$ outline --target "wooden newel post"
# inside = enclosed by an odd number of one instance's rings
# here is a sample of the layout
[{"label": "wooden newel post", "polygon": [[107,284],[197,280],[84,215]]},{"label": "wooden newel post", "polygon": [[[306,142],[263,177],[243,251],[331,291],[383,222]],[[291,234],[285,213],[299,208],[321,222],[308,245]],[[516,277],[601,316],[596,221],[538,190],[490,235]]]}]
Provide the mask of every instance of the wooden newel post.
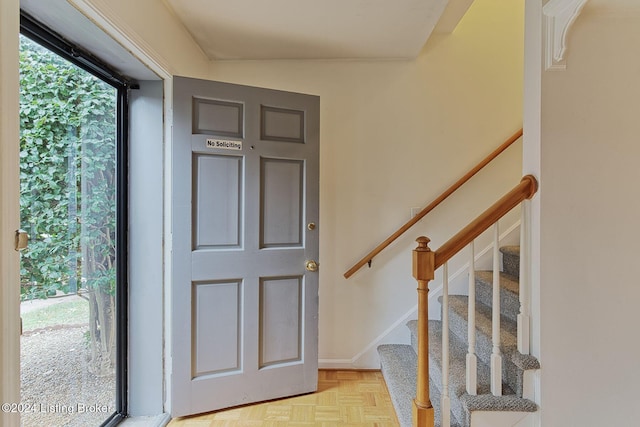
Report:
[{"label": "wooden newel post", "polygon": [[428,246],[430,239],[421,235],[417,240],[418,246],[413,252],[413,277],[418,281],[418,348],[417,389],[416,398],[413,403],[413,427],[434,427],[434,410],[430,401],[429,388],[429,365],[428,312],[428,282],[434,279],[434,272],[435,258],[434,254]]}]

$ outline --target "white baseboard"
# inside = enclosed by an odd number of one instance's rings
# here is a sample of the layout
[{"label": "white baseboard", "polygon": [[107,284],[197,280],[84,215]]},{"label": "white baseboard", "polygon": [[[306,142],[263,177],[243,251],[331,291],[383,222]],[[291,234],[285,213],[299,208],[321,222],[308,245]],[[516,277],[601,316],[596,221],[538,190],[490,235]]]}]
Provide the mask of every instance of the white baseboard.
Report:
[{"label": "white baseboard", "polygon": [[341,369],[348,370],[355,369],[351,359],[318,359],[318,365],[319,369]]},{"label": "white baseboard", "polygon": [[[409,332],[405,325],[408,321],[417,319],[417,304],[403,315],[353,357],[349,359],[319,359],[319,369],[380,369],[380,363],[376,349],[381,344],[410,344]],[[468,295],[468,275],[469,263],[467,262],[449,277],[450,294]],[[440,304],[438,300],[442,293],[442,283],[437,283],[433,286],[433,281],[429,291],[429,318],[434,319],[440,319]],[[491,261],[493,244],[488,244],[475,255],[476,268],[491,268]],[[518,241],[520,221],[518,220],[500,235],[500,244],[513,244]]]}]

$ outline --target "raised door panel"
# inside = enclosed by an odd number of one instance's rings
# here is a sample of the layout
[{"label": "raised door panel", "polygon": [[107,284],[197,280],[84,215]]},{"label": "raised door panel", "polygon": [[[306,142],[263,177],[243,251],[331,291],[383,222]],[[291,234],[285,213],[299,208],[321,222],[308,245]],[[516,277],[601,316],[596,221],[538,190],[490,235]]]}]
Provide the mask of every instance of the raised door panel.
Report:
[{"label": "raised door panel", "polygon": [[239,156],[234,156],[195,154],[193,164],[194,172],[193,193],[194,215],[193,219],[194,241],[194,249],[237,248],[241,246],[242,222],[243,158]]},{"label": "raised door panel", "polygon": [[261,278],[260,283],[260,314],[259,318],[260,326],[260,368],[286,363],[298,362],[302,361],[302,342],[304,326],[304,320],[302,316],[303,300],[303,276],[291,277]]},{"label": "raised door panel", "polygon": [[265,140],[286,142],[305,143],[305,115],[304,111],[265,106],[261,106],[261,139]]},{"label": "raised door panel", "polygon": [[304,244],[302,240],[304,175],[304,162],[300,160],[290,160],[261,158],[261,199],[260,248],[287,247],[300,247]]},{"label": "raised door panel", "polygon": [[242,336],[242,280],[229,280],[210,283],[194,283],[193,287],[192,308],[194,324],[192,342],[192,375],[194,379],[204,376],[233,372],[241,370]]}]

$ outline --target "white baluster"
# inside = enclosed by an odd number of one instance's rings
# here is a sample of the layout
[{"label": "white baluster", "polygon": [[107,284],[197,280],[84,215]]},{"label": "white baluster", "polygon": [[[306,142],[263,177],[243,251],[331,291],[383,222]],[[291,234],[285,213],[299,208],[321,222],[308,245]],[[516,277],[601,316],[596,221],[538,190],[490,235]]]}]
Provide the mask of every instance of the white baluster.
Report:
[{"label": "white baluster", "polygon": [[491,358],[491,391],[494,396],[502,396],[502,360],[500,348],[500,280],[499,235],[499,227],[497,221],[494,227],[494,240],[493,263],[493,282],[492,315],[492,344],[493,346]]},{"label": "white baluster", "polygon": [[529,354],[530,332],[529,292],[530,269],[530,204],[530,200],[524,200],[521,205],[520,244],[519,287],[519,293],[520,311],[517,318],[518,333],[517,337],[518,343],[518,351],[523,354]]},{"label": "white baluster", "polygon": [[466,390],[469,395],[477,395],[477,357],[475,352],[476,344],[476,304],[475,297],[476,293],[475,276],[475,257],[474,242],[472,241],[469,246],[470,250],[469,272],[468,307],[468,352],[466,358]]},{"label": "white baluster", "polygon": [[449,386],[449,301],[448,288],[449,284],[448,269],[448,263],[444,263],[443,268],[443,289],[442,312],[442,384],[441,407],[442,420],[441,425],[443,427],[450,427],[450,409]]}]

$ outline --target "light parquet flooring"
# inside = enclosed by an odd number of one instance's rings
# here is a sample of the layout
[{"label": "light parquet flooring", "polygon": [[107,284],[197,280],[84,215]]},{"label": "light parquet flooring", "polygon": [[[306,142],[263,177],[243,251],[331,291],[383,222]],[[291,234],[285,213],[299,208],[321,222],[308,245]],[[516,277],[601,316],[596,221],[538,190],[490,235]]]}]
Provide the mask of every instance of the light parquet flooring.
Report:
[{"label": "light parquet flooring", "polygon": [[178,418],[171,421],[169,427],[285,427],[302,426],[337,427],[367,426],[372,427],[399,427],[397,419],[381,371],[347,371],[319,370],[318,392],[305,395],[223,410],[195,416]]}]

